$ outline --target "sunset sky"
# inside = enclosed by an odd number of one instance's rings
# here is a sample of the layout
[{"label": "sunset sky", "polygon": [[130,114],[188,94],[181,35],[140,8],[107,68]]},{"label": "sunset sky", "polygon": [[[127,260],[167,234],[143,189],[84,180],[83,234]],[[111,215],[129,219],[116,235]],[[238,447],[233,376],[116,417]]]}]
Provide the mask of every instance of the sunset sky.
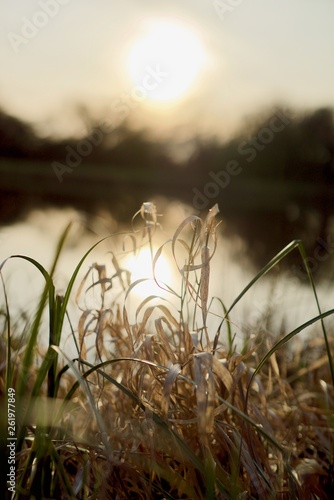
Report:
[{"label": "sunset sky", "polygon": [[213,133],[226,137],[241,126],[246,117],[275,105],[285,105],[299,110],[334,105],[334,28],[334,2],[330,0],[182,0],[155,1],[151,0],[95,0],[6,0],[0,3],[1,52],[0,107],[14,115],[37,124],[42,134],[80,134],[84,132],[82,123],[77,117],[77,108],[83,104],[98,120],[113,114],[138,126],[151,128],[157,133]]}]

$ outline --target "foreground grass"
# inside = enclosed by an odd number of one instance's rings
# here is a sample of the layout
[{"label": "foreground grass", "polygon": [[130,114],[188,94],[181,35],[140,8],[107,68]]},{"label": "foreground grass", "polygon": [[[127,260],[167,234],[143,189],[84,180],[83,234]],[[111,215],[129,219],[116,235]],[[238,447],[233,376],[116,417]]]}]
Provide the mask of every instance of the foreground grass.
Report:
[{"label": "foreground grass", "polygon": [[[56,294],[53,277],[57,262],[69,230],[65,231],[58,246],[52,268],[49,273],[34,259],[24,256],[10,257],[28,260],[44,277],[45,288],[34,316],[24,327],[23,334],[12,322],[4,283],[0,386],[3,410],[1,419],[2,473],[5,484],[11,456],[7,446],[9,427],[7,416],[8,403],[15,399],[15,487],[8,491],[10,483],[1,485],[9,498],[151,499],[306,498],[329,498],[334,488],[333,454],[334,446],[333,336],[327,333],[324,320],[333,310],[322,313],[310,272],[310,282],[319,315],[298,328],[281,336],[274,345],[254,332],[254,340],[249,340],[239,353],[234,342],[230,313],[253,285],[291,252],[299,250],[302,262],[307,263],[302,243],[294,241],[272,259],[241,293],[228,310],[221,302],[221,322],[217,331],[210,331],[211,300],[209,293],[211,259],[216,249],[217,207],[213,207],[204,221],[194,216],[187,218],[177,229],[172,239],[153,252],[154,233],[158,225],[156,208],[147,202],[137,216],[142,217],[143,229],[130,236],[134,253],[145,242],[152,251],[153,270],[164,249],[170,247],[180,278],[179,289],[159,283],[177,302],[177,307],[155,296],[148,296],[133,311],[129,311],[131,295],[140,283],[130,283],[128,272],[113,254],[113,273],[108,276],[104,265],[93,265],[76,291],[74,287],[79,272],[92,249],[79,261],[63,297]],[[78,306],[83,311],[78,325],[71,330],[78,354],[72,358],[61,348],[69,299],[75,290]],[[320,333],[305,340],[301,351],[290,353],[290,341],[311,325],[321,327]],[[45,310],[47,314],[49,345],[44,351],[40,346],[39,337],[45,334]],[[85,298],[92,291],[99,300],[94,307],[85,306]],[[309,355],[311,349],[318,354],[315,358]]]}]

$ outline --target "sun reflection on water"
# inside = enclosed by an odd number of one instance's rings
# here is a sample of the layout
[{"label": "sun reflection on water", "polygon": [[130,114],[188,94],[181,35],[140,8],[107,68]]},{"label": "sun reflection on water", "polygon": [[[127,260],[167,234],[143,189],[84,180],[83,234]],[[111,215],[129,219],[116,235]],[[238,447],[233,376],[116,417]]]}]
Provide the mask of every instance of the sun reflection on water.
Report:
[{"label": "sun reflection on water", "polygon": [[174,272],[171,264],[168,258],[161,254],[154,264],[154,252],[151,253],[150,249],[146,247],[139,250],[137,254],[129,256],[124,263],[124,267],[131,272],[131,284],[135,284],[132,293],[138,298],[144,299],[150,296],[166,296],[166,286],[171,285],[174,277]]}]

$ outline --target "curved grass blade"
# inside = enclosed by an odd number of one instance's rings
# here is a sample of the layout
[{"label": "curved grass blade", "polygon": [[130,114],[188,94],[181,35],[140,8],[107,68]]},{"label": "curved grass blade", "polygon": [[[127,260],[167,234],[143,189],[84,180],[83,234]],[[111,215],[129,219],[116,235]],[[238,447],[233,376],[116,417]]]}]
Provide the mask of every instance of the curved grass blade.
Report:
[{"label": "curved grass blade", "polygon": [[75,281],[80,270],[85,260],[90,253],[100,244],[104,241],[113,236],[112,234],[101,239],[92,246],[90,248],[83,256],[80,260],[75,269],[71,277],[62,301],[58,316],[57,326],[58,332],[55,334],[60,336],[63,325],[69,300]]},{"label": "curved grass blade", "polygon": [[52,279],[62,249],[66,238],[72,224],[69,224],[62,234],[57,246],[50,273],[48,273],[42,265],[34,259],[23,255],[14,255],[5,260],[1,265],[1,269],[7,260],[15,258],[19,258],[28,261],[40,271],[45,281],[45,285],[39,305],[35,314],[35,318],[32,326],[28,343],[26,347],[22,364],[20,370],[17,391],[18,396],[22,395],[25,391],[27,376],[31,365],[34,347],[36,343],[42,316],[48,297],[49,301],[50,318],[54,318],[54,295],[55,291]]},{"label": "curved grass blade", "polygon": [[298,248],[300,244],[300,240],[294,240],[269,261],[269,263],[263,267],[260,271],[249,283],[242,291],[233,302],[229,309],[228,309],[224,318],[222,322],[224,321],[227,316],[235,306],[253,285],[263,276],[268,272],[283,259],[292,251],[296,248]]},{"label": "curved grass blade", "polygon": [[[233,353],[233,344],[234,338],[232,334],[231,323],[229,316],[228,310],[223,302],[220,298],[216,298],[221,305],[223,309],[224,313],[224,319],[226,320],[227,328],[227,332],[228,346],[229,350],[228,353],[228,357],[230,357]],[[220,334],[221,332],[222,322],[221,322],[217,330],[213,343],[212,352],[215,354],[217,350]]]},{"label": "curved grass blade", "polygon": [[2,266],[0,266],[0,276],[4,293],[5,305],[6,314],[7,336],[6,362],[6,376],[5,385],[6,389],[12,386],[12,375],[13,375],[11,359],[11,320],[8,301],[8,298],[5,284],[1,270]]},{"label": "curved grass blade", "polygon": [[324,318],[334,314],[334,309],[333,309],[321,314],[309,320],[292,331],[277,342],[274,345],[261,360],[252,374],[247,387],[246,402],[247,406],[248,395],[250,387],[255,377],[269,358],[283,345],[290,340],[296,335],[303,330],[317,321],[321,320],[321,322]]},{"label": "curved grass blade", "polygon": [[[85,360],[80,360],[80,362],[90,368],[88,371],[82,374],[78,374],[80,379],[77,380],[68,393],[65,398],[63,405],[71,398],[82,382],[83,379],[87,379],[92,373],[96,372],[117,387],[137,405],[140,409],[145,410],[145,407],[141,400],[131,391],[121,383],[102,370],[103,367],[122,361],[129,362],[137,362],[157,367],[157,364],[149,361],[135,358],[118,358],[105,361],[95,366]],[[206,469],[202,462],[197,456],[173,429],[171,429],[167,422],[159,416],[156,412],[152,411],[152,416],[153,420],[166,434],[170,438],[178,445],[183,457],[205,477]],[[221,492],[227,493],[228,492],[219,478],[215,481],[217,486]],[[60,353],[63,352],[56,346],[53,348]],[[161,366],[160,368],[168,371],[168,368]],[[70,364],[74,364],[69,359]],[[68,359],[65,354],[63,355]]]},{"label": "curved grass blade", "polygon": [[[299,248],[303,261],[312,289],[316,302],[319,314],[321,314],[321,310],[317,292],[309,265],[307,259],[305,248],[302,242],[300,242]],[[322,330],[325,342],[326,350],[329,362],[330,369],[333,387],[334,385],[334,362],[330,347],[329,341],[324,322],[322,317],[321,324]]]},{"label": "curved grass blade", "polygon": [[[18,396],[22,396],[25,392],[29,371],[31,367],[33,355],[33,351],[36,343],[40,327],[42,317],[46,303],[49,297],[49,307],[51,319],[53,316],[54,298],[55,290],[51,275],[46,271],[42,265],[35,260],[29,257],[20,255],[15,255],[9,258],[20,258],[29,262],[35,266],[40,271],[44,278],[46,283],[38,306],[30,333],[29,340],[26,347],[22,364],[20,368],[18,381],[17,392]],[[59,253],[57,253],[55,261],[59,259]]]},{"label": "curved grass blade", "polygon": [[73,361],[57,346],[51,346],[56,352],[64,357],[67,361],[69,366],[74,373],[76,377],[78,382],[86,394],[91,408],[97,423],[100,430],[102,440],[106,450],[109,456],[111,453],[111,446],[107,438],[107,434],[105,426],[99,412],[96,407],[95,402],[86,380],[85,374],[81,374],[78,369],[75,365]]}]

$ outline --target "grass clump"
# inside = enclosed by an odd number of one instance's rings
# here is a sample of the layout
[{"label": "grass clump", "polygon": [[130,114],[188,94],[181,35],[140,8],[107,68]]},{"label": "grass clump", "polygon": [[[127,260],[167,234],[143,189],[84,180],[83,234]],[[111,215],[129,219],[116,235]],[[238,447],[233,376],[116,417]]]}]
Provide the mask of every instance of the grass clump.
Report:
[{"label": "grass clump", "polygon": [[[8,389],[15,390],[16,417],[15,466],[15,498],[160,499],[328,498],[334,487],[333,470],[333,401],[333,337],[326,331],[325,318],[333,314],[334,310],[322,312],[301,241],[294,241],[270,261],[240,294],[229,308],[217,299],[221,307],[220,325],[216,331],[211,330],[212,300],[210,296],[210,275],[213,256],[217,247],[217,205],[210,210],[205,220],[193,215],[182,222],[171,239],[158,248],[154,248],[154,234],[158,227],[158,215],[154,204],[145,203],[137,215],[142,221],[142,228],[126,238],[135,254],[146,244],[151,252],[153,279],[168,296],[147,295],[132,309],[131,296],[143,280],[132,283],[127,269],[122,266],[120,258],[112,254],[112,271],[109,275],[104,265],[95,264],[87,272],[77,290],[76,301],[81,313],[77,328],[71,327],[76,350],[74,357],[63,346],[64,324],[75,282],[83,263],[97,243],[83,257],[75,269],[63,296],[57,295],[53,278],[57,263],[70,228],[66,229],[59,243],[50,273],[31,257],[12,256],[29,261],[44,278],[45,287],[33,318],[24,325],[24,341],[12,323],[5,284],[3,288],[0,389],[4,409],[7,403]],[[274,345],[254,333],[254,340],[247,339],[247,349],[237,351],[230,317],[233,309],[255,283],[294,250],[299,250],[308,273],[318,311],[316,317],[278,339]],[[157,262],[166,248],[170,249],[180,280],[178,287],[159,282],[155,275]],[[291,357],[288,342],[312,324],[321,324],[321,336],[305,339],[302,351]],[[5,417],[1,419],[2,471],[8,469],[7,424]],[[318,358],[303,366],[304,355],[317,341]],[[43,351],[38,338],[46,335],[43,316],[47,310],[48,346]],[[93,293],[95,302],[88,307],[88,293]],[[4,483],[3,489],[11,499],[12,493]],[[287,368],[286,358],[292,358]]]}]

